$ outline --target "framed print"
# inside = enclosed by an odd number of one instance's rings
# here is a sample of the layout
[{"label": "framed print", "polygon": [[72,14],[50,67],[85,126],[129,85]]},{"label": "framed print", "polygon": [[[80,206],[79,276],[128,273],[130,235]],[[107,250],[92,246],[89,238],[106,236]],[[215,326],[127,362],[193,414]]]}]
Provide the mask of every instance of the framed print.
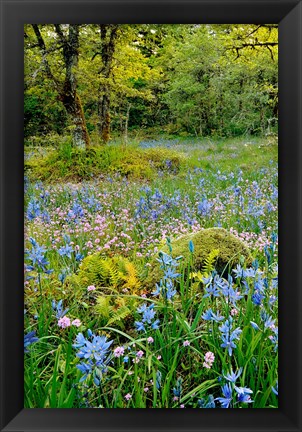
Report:
[{"label": "framed print", "polygon": [[301,257],[301,1],[292,1],[120,1],[25,1],[2,0],[1,113],[1,186],[1,431],[64,430],[252,430],[301,431],[301,279],[299,268]]}]

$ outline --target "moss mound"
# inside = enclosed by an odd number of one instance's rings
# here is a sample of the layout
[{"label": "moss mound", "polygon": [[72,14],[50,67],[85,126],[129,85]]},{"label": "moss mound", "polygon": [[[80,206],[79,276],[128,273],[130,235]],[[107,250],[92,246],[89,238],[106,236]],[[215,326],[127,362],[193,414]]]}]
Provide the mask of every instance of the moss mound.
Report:
[{"label": "moss mound", "polygon": [[[185,235],[171,241],[173,259],[179,256],[183,256],[182,265],[186,266],[191,258],[191,254],[189,251],[189,241],[191,240],[194,246],[193,261],[193,271],[202,270],[211,252],[218,249],[218,252],[216,260],[215,269],[221,274],[235,267],[240,261],[241,257],[244,257],[246,265],[251,265],[252,259],[249,248],[243,242],[223,228],[209,228],[198,232]],[[152,269],[145,281],[148,287],[154,287],[155,283],[161,279],[162,275],[162,271],[160,270],[158,261],[154,260],[152,264]],[[166,253],[170,253],[167,244],[160,249]]]}]

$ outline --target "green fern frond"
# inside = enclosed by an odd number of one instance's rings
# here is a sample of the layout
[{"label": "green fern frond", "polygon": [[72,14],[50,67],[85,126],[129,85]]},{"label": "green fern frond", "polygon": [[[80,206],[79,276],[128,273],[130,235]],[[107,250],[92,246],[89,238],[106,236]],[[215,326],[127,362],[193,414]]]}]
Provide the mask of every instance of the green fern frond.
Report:
[{"label": "green fern frond", "polygon": [[140,286],[140,284],[137,270],[134,264],[132,263],[126,258],[120,256],[116,256],[109,258],[102,257],[100,253],[97,253],[92,255],[87,256],[82,262],[79,269],[72,282],[79,286],[87,287],[89,285],[94,285],[97,287],[104,287],[118,289],[119,293],[124,288],[129,288],[133,294]]},{"label": "green fern frond", "polygon": [[125,305],[123,306],[122,306],[116,310],[112,310],[111,308],[111,317],[108,322],[108,325],[110,325],[114,324],[118,322],[122,323],[130,314],[131,316],[131,310]]},{"label": "green fern frond", "polygon": [[110,317],[111,308],[110,303],[110,297],[100,296],[97,299],[95,307],[96,312],[103,317],[109,319]]},{"label": "green fern frond", "polygon": [[217,258],[219,254],[219,249],[213,249],[209,254],[205,260],[202,270],[203,276],[208,275],[215,269],[215,265]]}]

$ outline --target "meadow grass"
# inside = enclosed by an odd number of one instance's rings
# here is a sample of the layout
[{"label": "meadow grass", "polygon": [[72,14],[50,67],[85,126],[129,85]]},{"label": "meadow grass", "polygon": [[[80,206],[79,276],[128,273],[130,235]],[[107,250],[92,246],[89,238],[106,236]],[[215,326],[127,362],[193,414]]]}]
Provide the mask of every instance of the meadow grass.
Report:
[{"label": "meadow grass", "polygon": [[[72,149],[68,143],[57,150],[26,148],[25,213],[26,229],[25,284],[25,334],[36,332],[25,339],[25,407],[78,408],[100,407],[109,408],[210,408],[216,407],[261,408],[278,407],[278,350],[278,259],[277,222],[278,196],[277,145],[272,139],[247,138],[218,141],[190,139],[161,139],[130,143],[127,147],[113,143],[106,148],[92,148],[85,152]],[[215,267],[215,253],[204,268],[194,269],[194,255],[198,253],[193,244],[188,244],[189,265],[166,254],[159,254],[165,243],[173,250],[173,241],[181,235],[213,227],[223,227],[247,244],[253,257],[253,265],[248,269],[243,259],[236,269],[227,268],[227,274],[217,274]],[[159,262],[161,278],[151,290],[143,284],[156,258]]]}]

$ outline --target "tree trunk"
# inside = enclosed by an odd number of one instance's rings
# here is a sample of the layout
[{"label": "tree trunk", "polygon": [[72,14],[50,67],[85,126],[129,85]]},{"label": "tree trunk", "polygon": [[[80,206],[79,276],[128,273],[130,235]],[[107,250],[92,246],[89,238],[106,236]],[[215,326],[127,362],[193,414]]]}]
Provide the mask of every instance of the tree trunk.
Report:
[{"label": "tree trunk", "polygon": [[73,138],[73,146],[84,149],[90,145],[89,135],[86,127],[86,123],[82,106],[81,101],[78,95],[76,95],[75,98],[63,98],[62,102],[63,102],[65,108],[72,122],[73,126],[72,134]]},{"label": "tree trunk", "polygon": [[90,143],[84,114],[80,98],[77,92],[77,83],[76,72],[78,64],[79,50],[79,24],[69,25],[69,30],[68,35],[65,35],[60,24],[55,24],[55,29],[62,46],[63,56],[65,67],[65,74],[64,83],[58,81],[53,74],[47,59],[48,53],[41,33],[37,24],[33,24],[33,28],[35,32],[40,50],[42,54],[42,59],[47,76],[52,80],[58,93],[58,99],[62,102],[73,125],[73,145],[80,148],[88,147]]},{"label": "tree trunk", "polygon": [[98,115],[99,119],[98,124],[98,129],[103,143],[107,143],[110,138],[110,113],[111,93],[109,80],[112,70],[112,63],[115,50],[118,26],[116,25],[106,25],[100,24],[101,40],[101,52],[100,50],[103,66],[99,73],[103,79],[99,87],[98,108]]},{"label": "tree trunk", "polygon": [[126,117],[125,121],[124,134],[124,142],[125,146],[127,145],[128,141],[128,126],[130,114],[131,104],[129,103],[127,107]]},{"label": "tree trunk", "polygon": [[99,117],[98,128],[101,138],[102,142],[106,143],[109,141],[110,137],[110,91],[107,85],[105,88],[101,86],[105,92],[102,96],[99,97],[98,108],[98,113]]},{"label": "tree trunk", "polygon": [[77,92],[77,81],[75,73],[78,65],[79,49],[79,25],[70,25],[69,30],[68,39],[65,38],[62,33],[59,25],[56,25],[57,32],[63,43],[63,53],[66,70],[64,86],[63,91],[61,95],[61,99],[68,114],[69,114],[73,124],[73,143],[75,147],[84,148],[89,146],[89,137],[83,110],[80,98]]}]

